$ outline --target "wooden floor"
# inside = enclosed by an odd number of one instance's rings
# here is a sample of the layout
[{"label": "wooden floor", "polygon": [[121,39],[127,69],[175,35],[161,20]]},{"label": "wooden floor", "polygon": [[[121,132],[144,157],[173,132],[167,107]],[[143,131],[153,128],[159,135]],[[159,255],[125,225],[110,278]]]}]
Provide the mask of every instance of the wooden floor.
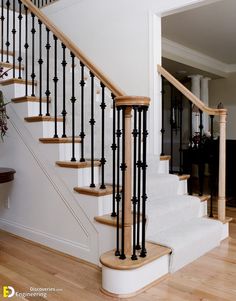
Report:
[{"label": "wooden floor", "polygon": [[[101,272],[99,269],[73,259],[50,251],[41,247],[22,240],[0,231],[0,291],[1,293],[3,285],[10,285],[20,292],[28,292],[31,287],[54,288],[64,290],[62,291],[48,294],[47,300],[86,301],[115,300],[111,298],[104,296],[99,290],[101,283]],[[170,301],[208,301],[206,300],[217,301],[236,300],[236,224],[232,222],[230,232],[231,238],[224,241],[220,246],[191,264],[169,277],[164,281],[138,296],[128,300],[143,301],[153,301],[157,300]],[[27,297],[23,300],[45,300],[42,297],[32,298]],[[2,297],[0,293],[0,300],[7,300]],[[20,300],[15,297],[9,300]]]}]

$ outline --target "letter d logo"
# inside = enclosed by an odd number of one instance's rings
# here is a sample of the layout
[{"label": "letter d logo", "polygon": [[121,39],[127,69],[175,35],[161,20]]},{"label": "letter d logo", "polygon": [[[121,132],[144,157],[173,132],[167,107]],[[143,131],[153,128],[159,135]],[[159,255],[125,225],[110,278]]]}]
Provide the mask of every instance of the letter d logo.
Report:
[{"label": "letter d logo", "polygon": [[15,295],[15,291],[13,287],[9,286],[4,286],[3,289],[3,297],[6,298],[11,298]]}]

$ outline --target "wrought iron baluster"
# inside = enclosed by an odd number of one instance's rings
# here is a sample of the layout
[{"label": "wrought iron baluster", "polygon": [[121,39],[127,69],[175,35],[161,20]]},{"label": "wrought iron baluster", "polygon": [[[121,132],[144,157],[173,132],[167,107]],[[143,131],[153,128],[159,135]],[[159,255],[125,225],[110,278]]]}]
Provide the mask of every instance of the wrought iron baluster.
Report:
[{"label": "wrought iron baluster", "polygon": [[76,100],[75,95],[75,56],[71,51],[72,65],[72,95],[71,99],[72,107],[72,156],[71,161],[74,162],[76,161],[75,152],[75,104]]},{"label": "wrought iron baluster", "polygon": [[125,249],[125,183],[126,185],[125,178],[126,166],[125,147],[126,149],[125,140],[125,129],[126,131],[125,122],[125,112],[126,108],[124,107],[122,107],[122,162],[120,168],[121,168],[122,176],[122,207],[121,226],[121,253],[119,258],[123,260],[126,259],[125,251],[124,247]]},{"label": "wrought iron baluster", "polygon": [[132,199],[133,207],[133,253],[131,257],[132,260],[136,260],[138,259],[136,253],[136,220],[137,204],[138,200],[137,195],[137,140],[138,136],[137,121],[137,112],[138,108],[136,107],[133,108],[134,114],[134,120],[133,137],[133,195]]},{"label": "wrought iron baluster", "polygon": [[181,93],[180,97],[179,106],[179,146],[179,174],[182,175],[183,173],[183,96]]},{"label": "wrought iron baluster", "polygon": [[90,187],[93,188],[96,186],[94,180],[94,128],[95,124],[94,113],[94,77],[95,77],[93,73],[91,72],[90,71],[91,85],[91,118],[89,122],[91,126],[91,180]]},{"label": "wrought iron baluster", "polygon": [[16,23],[15,21],[16,17],[16,13],[15,0],[13,2],[13,26],[12,30],[13,46],[13,78],[15,78],[16,61],[16,48],[15,50],[16,46],[15,44],[16,40],[15,42],[16,36]]},{"label": "wrought iron baluster", "polygon": [[25,46],[24,44],[25,52],[25,69],[24,67],[25,71],[25,96],[28,96],[28,50],[29,46],[28,41],[28,8],[25,6],[24,5],[25,11]]},{"label": "wrought iron baluster", "polygon": [[10,6],[11,4],[9,0],[6,2],[7,12],[7,28],[6,45],[5,43],[7,52],[6,62],[9,63],[9,52],[10,42],[9,38],[10,24],[10,16],[9,14],[10,10]]},{"label": "wrought iron baluster", "polygon": [[211,130],[211,134],[210,145],[211,143],[210,150],[210,186],[210,212],[209,217],[213,218],[213,201],[214,183],[215,176],[214,171],[214,144],[213,146],[214,138],[214,115],[210,115],[210,122]]},{"label": "wrought iron baluster", "polygon": [[4,19],[5,21],[4,12],[4,2],[5,1],[1,0],[1,59],[2,63],[4,59],[3,60],[4,54]]},{"label": "wrought iron baluster", "polygon": [[81,142],[81,155],[80,162],[85,162],[84,153],[84,140],[85,136],[84,127],[84,88],[85,84],[84,75],[84,69],[85,65],[81,62],[80,61],[81,71],[81,79],[80,83],[81,89],[81,130],[80,134]]},{"label": "wrought iron baluster", "polygon": [[21,79],[22,78],[21,73],[21,67],[23,58],[22,57],[22,17],[23,19],[22,12],[22,4],[20,0],[19,1],[19,13],[18,17],[19,23],[19,52],[18,60],[19,66],[19,70],[18,79]]},{"label": "wrought iron baluster", "polygon": [[138,173],[137,178],[137,185],[138,189],[137,198],[138,196],[137,203],[137,237],[136,241],[137,241],[136,249],[139,250],[141,249],[140,242],[140,227],[141,203],[141,183],[142,177],[141,173],[142,165],[142,159],[141,155],[142,151],[142,134],[141,130],[142,124],[142,110],[139,106],[138,111],[138,150],[137,173]]},{"label": "wrought iron baluster", "polygon": [[50,47],[51,49],[50,40],[50,30],[47,28],[46,27],[47,39],[46,46],[45,46],[47,54],[46,57],[46,90],[45,94],[46,94],[47,101],[46,116],[50,116],[50,106],[49,108],[50,102],[50,94],[51,96],[50,87]]},{"label": "wrought iron baluster", "polygon": [[164,156],[165,152],[164,151],[164,147],[165,131],[165,100],[164,95],[165,97],[164,82],[164,78],[162,75],[162,120],[161,137],[161,156]]},{"label": "wrought iron baluster", "polygon": [[35,97],[35,76],[36,78],[35,69],[35,32],[36,34],[35,25],[35,16],[32,12],[31,16],[32,18],[32,27],[31,31],[32,35],[32,72],[31,76],[32,82],[32,92],[31,96]]},{"label": "wrought iron baluster", "polygon": [[57,105],[58,101],[57,96],[58,95],[57,92],[58,79],[57,68],[57,43],[58,39],[54,34],[53,38],[54,40],[54,79],[53,77],[54,85],[54,109],[55,123],[55,127],[54,138],[58,138],[58,134],[57,117]]},{"label": "wrought iron baluster", "polygon": [[143,154],[142,173],[142,249],[141,247],[140,257],[146,257],[147,253],[146,246],[146,234],[145,230],[146,224],[146,203],[147,199],[146,188],[146,177],[147,161],[147,157],[146,159],[147,153],[147,138],[148,134],[147,129],[147,113],[148,107],[143,107]]},{"label": "wrought iron baluster", "polygon": [[66,59],[66,46],[63,44],[62,43],[63,55],[62,65],[63,69],[63,108],[62,112],[63,120],[63,132],[62,137],[65,138],[67,137],[66,132],[66,117],[67,113],[66,108],[66,68],[67,64]]},{"label": "wrought iron baluster", "polygon": [[116,152],[117,148],[116,141],[116,119],[115,100],[115,96],[112,92],[111,96],[112,100],[113,112],[113,142],[111,147],[112,151],[112,173],[113,171],[112,180],[112,211],[111,216],[114,217],[117,215],[116,212],[116,185],[115,187],[116,179]]},{"label": "wrought iron baluster", "polygon": [[39,116],[42,116],[42,93],[43,95],[42,88],[42,69],[43,65],[42,52],[42,23],[39,19],[38,21],[39,27],[39,58],[38,62],[39,64]]},{"label": "wrought iron baluster", "polygon": [[100,159],[101,165],[101,184],[100,189],[106,189],[105,182],[105,166],[106,162],[105,155],[105,111],[106,107],[105,100],[105,86],[102,82],[101,84],[102,92],[102,101],[100,106],[101,108],[101,146],[101,161]]},{"label": "wrought iron baluster", "polygon": [[120,146],[121,134],[122,134],[120,125],[121,113],[121,109],[119,106],[117,109],[117,129],[116,133],[117,145],[117,153],[116,170],[117,174],[116,179],[117,184],[116,189],[116,206],[117,204],[116,211],[117,215],[116,220],[117,220],[116,233],[116,250],[115,254],[116,256],[120,256],[120,211],[121,192],[120,191]]}]

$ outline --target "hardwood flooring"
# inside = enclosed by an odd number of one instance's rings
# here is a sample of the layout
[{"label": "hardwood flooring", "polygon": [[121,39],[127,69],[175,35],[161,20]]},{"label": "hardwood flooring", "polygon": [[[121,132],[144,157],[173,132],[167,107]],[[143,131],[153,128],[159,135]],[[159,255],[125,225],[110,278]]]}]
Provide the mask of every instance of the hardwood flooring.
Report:
[{"label": "hardwood flooring", "polygon": [[[97,268],[70,257],[60,254],[23,240],[0,231],[0,300],[7,300],[2,297],[1,293],[3,284],[12,286],[19,292],[28,292],[31,287],[54,288],[63,290],[61,291],[48,293],[47,300],[54,301],[92,301],[115,300],[102,294],[99,289],[101,284],[101,271]],[[236,224],[232,223],[230,227],[230,233],[231,237],[223,242],[219,247],[172,275],[162,282],[143,293],[128,300],[143,301],[218,301],[232,301],[236,300]],[[22,300],[32,300],[39,301],[46,300],[41,297],[26,297]],[[9,300],[21,300],[14,297]]]}]

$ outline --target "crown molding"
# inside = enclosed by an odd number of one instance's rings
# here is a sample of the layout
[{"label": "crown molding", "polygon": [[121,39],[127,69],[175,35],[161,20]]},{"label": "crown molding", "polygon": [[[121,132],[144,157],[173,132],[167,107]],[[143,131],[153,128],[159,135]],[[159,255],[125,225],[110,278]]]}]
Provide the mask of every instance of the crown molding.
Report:
[{"label": "crown molding", "polygon": [[204,71],[212,73],[222,77],[228,77],[230,73],[236,72],[236,64],[227,64],[213,58],[202,53],[182,45],[176,42],[174,42],[166,38],[162,38],[162,56],[169,59],[174,60],[181,63],[200,69]]}]

